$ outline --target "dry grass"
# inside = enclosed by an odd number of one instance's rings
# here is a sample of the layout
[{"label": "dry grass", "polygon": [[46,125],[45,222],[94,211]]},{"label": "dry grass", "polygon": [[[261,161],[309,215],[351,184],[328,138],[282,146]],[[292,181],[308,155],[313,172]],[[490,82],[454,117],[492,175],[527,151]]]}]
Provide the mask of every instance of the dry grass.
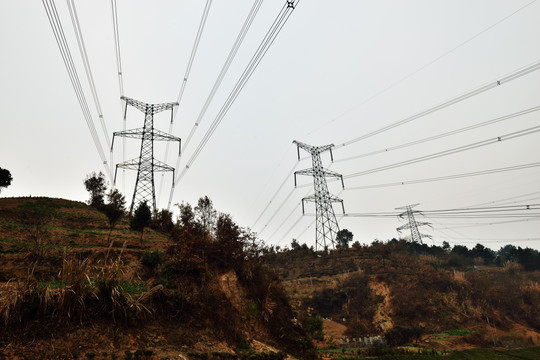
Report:
[{"label": "dry grass", "polygon": [[66,250],[62,263],[62,268],[59,273],[57,280],[51,283],[38,283],[33,276],[34,264],[25,279],[16,283],[11,292],[5,298],[5,302],[0,308],[0,314],[4,329],[15,327],[24,327],[33,321],[40,321],[44,325],[48,323],[64,324],[74,320],[82,323],[89,318],[105,317],[110,319],[114,322],[128,322],[148,315],[153,312],[139,300],[123,290],[120,285],[120,277],[122,273],[122,252],[115,260],[102,262],[96,261],[97,254],[83,259],[69,255]]},{"label": "dry grass", "polygon": [[458,283],[466,283],[465,272],[461,271],[453,270],[453,280]]}]

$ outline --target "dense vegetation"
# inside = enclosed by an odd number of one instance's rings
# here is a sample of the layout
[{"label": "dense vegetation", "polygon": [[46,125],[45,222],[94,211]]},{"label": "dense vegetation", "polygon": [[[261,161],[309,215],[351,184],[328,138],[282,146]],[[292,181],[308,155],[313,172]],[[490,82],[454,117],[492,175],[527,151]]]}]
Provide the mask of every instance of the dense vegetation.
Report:
[{"label": "dense vegetation", "polygon": [[[129,217],[113,229],[105,213],[106,203],[97,200],[99,211],[80,203],[41,198],[2,200],[0,255],[4,264],[0,272],[0,344],[21,344],[20,356],[32,357],[42,351],[24,345],[29,339],[58,342],[67,341],[76,335],[86,334],[82,345],[88,347],[101,336],[113,333],[121,340],[122,334],[136,329],[141,334],[146,334],[146,326],[152,326],[152,334],[161,333],[169,345],[186,346],[208,339],[208,343],[219,341],[227,343],[236,355],[224,358],[280,359],[284,356],[276,352],[256,352],[250,345],[255,336],[274,346],[306,359],[315,358],[315,349],[310,338],[300,324],[294,321],[295,316],[278,275],[264,264],[261,257],[262,247],[254,236],[234,223],[231,216],[215,211],[209,198],[202,198],[194,209],[188,204],[180,205],[180,215],[176,222],[168,211],[154,213],[144,238],[129,228]],[[57,344],[56,348],[45,348],[50,358],[74,357],[75,351]]]},{"label": "dense vegetation", "polygon": [[301,279],[309,279],[307,289],[301,295],[298,307],[308,312],[305,316],[319,316],[331,319],[346,326],[345,335],[355,338],[379,334],[383,334],[393,346],[419,339],[422,335],[455,329],[483,329],[465,337],[466,341],[477,346],[505,345],[509,346],[533,344],[532,339],[519,340],[491,335],[489,329],[509,331],[516,322],[540,333],[540,260],[537,250],[517,248],[511,245],[504,246],[498,251],[492,251],[479,244],[470,250],[463,246],[431,246],[393,239],[387,242],[376,241],[370,245],[363,246],[356,242],[349,248],[342,247],[327,253],[315,253],[312,249],[293,241],[289,249],[266,249],[266,260],[279,271],[292,289],[293,296],[298,291],[295,284],[307,284]]},{"label": "dense vegetation", "polygon": [[[394,349],[371,347],[349,350],[326,336],[324,326],[329,318],[345,327],[344,336],[352,339],[381,334],[388,346],[414,345],[427,353],[437,348],[430,339],[458,337],[469,346],[529,346],[540,340],[516,333],[515,326],[540,332],[540,258],[537,250],[506,245],[496,252],[479,244],[471,249],[461,246],[431,246],[393,239],[387,242],[376,241],[370,245],[351,244],[352,234],[344,233],[341,246],[329,252],[318,252],[293,240],[290,248],[266,247],[253,234],[237,225],[231,216],[215,210],[209,197],[201,198],[196,206],[180,203],[178,219],[170,211],[144,212],[143,226],[133,226],[136,221],[124,211],[125,201],[120,193],[109,191],[97,181],[99,192],[90,196],[89,205],[57,199],[38,198],[0,199],[0,234],[0,360],[8,343],[10,351],[6,356],[63,358],[92,357],[98,344],[113,342],[106,349],[111,359],[119,350],[127,358],[155,358],[155,349],[173,346],[191,358],[242,359],[282,359],[286,355],[278,351],[255,350],[253,343],[257,339],[304,360],[317,357],[314,342],[330,345],[319,352],[355,359],[365,356],[417,356]],[[225,343],[228,349],[193,348],[202,342],[206,344]],[[299,283],[310,285],[299,291]]]}]

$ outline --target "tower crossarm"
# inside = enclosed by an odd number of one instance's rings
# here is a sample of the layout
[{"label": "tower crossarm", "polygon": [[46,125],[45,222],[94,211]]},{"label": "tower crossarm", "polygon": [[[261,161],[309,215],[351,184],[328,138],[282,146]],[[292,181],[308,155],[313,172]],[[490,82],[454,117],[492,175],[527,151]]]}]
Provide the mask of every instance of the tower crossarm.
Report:
[{"label": "tower crossarm", "polygon": [[331,148],[334,147],[334,144],[325,145],[321,146],[314,146],[299,142],[295,140],[295,141],[292,142],[297,145],[298,155],[298,159],[300,159],[299,150],[300,148],[313,155],[317,155],[322,153],[326,151],[330,151],[333,162],[333,157],[331,152]]},{"label": "tower crossarm", "polygon": [[340,174],[336,172],[326,169],[318,169],[316,170],[312,168],[308,168],[310,169],[305,169],[294,172],[294,178],[295,188],[297,185],[297,180],[296,176],[299,175],[319,176],[326,177],[333,177],[341,179],[342,187],[344,188],[343,176]]},{"label": "tower crossarm", "polygon": [[[130,160],[117,164],[117,168],[120,168],[132,170],[138,170],[139,166],[140,166],[138,157],[134,159]],[[159,172],[174,171],[174,167],[168,165],[156,159],[154,159],[153,167],[153,171],[155,172]]]},{"label": "tower crossarm", "polygon": [[[114,132],[112,141],[111,146],[111,150],[113,149],[115,137],[123,137],[137,139],[143,139],[144,136],[149,136],[145,132],[145,128],[138,128],[129,130]],[[147,132],[151,138],[155,141],[178,141],[179,145],[179,153],[181,148],[181,138],[174,136],[162,131],[156,129],[152,129],[151,132]]]},{"label": "tower crossarm", "polygon": [[403,231],[402,230],[410,228],[410,224],[408,223],[407,223],[395,229],[399,232]]},{"label": "tower crossarm", "polygon": [[132,170],[137,170],[139,166],[139,159],[137,158],[135,159],[130,160],[120,163],[119,163],[115,166],[118,168],[120,168]]},{"label": "tower crossarm", "polygon": [[178,105],[178,102],[170,103],[150,104],[126,97],[121,97],[121,99],[125,101],[127,105],[131,105],[139,110],[144,113],[148,113],[155,114],[165,110],[173,109],[173,107]]},{"label": "tower crossarm", "polygon": [[[113,134],[114,136],[125,137],[129,138],[142,139],[144,128],[138,128],[129,130],[114,132]],[[154,141],[180,141],[180,138],[177,137],[156,129],[153,129],[151,133]]]},{"label": "tower crossarm", "polygon": [[[410,207],[411,209],[419,205],[419,203],[417,203],[415,204],[409,205],[395,208],[395,210],[399,210],[403,209],[408,210]],[[406,211],[405,214],[407,213]]]},{"label": "tower crossarm", "polygon": [[[343,202],[343,199],[337,197],[332,195],[326,196],[324,200],[332,203],[337,202]],[[303,201],[307,201],[316,202],[318,199],[319,198],[315,195],[311,195],[306,197],[305,197],[301,200]]]}]

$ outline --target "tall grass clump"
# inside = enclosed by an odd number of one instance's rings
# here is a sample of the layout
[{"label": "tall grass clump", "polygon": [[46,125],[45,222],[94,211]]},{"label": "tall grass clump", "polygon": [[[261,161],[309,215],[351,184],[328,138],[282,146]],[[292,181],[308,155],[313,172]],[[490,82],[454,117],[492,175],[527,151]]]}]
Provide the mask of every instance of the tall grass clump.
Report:
[{"label": "tall grass clump", "polygon": [[0,334],[7,334],[16,329],[23,329],[20,334],[41,332],[50,330],[71,322],[82,323],[100,318],[109,319],[114,323],[129,323],[145,317],[153,312],[140,301],[124,290],[119,279],[122,262],[120,257],[114,261],[103,263],[96,262],[95,256],[82,259],[75,257],[69,257],[64,253],[63,263],[57,280],[49,283],[41,283],[35,280],[32,269],[24,281],[18,282],[4,303],[0,305]]}]

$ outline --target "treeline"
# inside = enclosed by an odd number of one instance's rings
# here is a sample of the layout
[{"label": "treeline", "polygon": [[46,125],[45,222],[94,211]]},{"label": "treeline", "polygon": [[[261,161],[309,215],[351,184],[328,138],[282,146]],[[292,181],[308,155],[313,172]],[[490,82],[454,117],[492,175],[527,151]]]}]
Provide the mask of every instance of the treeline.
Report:
[{"label": "treeline", "polygon": [[[502,267],[509,263],[513,263],[521,265],[525,271],[531,271],[540,270],[540,252],[536,249],[519,247],[509,244],[502,247],[497,251],[492,250],[479,243],[470,249],[466,246],[462,245],[455,245],[452,247],[448,242],[444,241],[441,246],[433,245],[429,245],[394,238],[385,242],[377,240],[368,245],[363,245],[356,241],[350,246],[337,246],[336,251],[357,250],[363,253],[395,253],[425,255],[434,256],[445,260],[445,264],[452,267],[459,267],[481,265],[494,265]],[[289,254],[312,256],[317,256],[317,252],[314,250],[313,246],[309,247],[305,244],[301,244],[293,238],[290,247],[271,246],[264,248],[264,254],[270,259]]]},{"label": "treeline", "polygon": [[[502,247],[497,251],[490,249],[479,243],[470,249],[463,245],[454,245],[452,248],[449,243],[444,241],[442,246],[422,244],[410,242],[404,243],[408,251],[422,254],[440,256],[448,256],[448,261],[450,265],[470,265],[491,264],[499,266],[505,266],[508,262],[520,264],[525,270],[530,271],[540,270],[540,251],[528,247],[524,248],[519,247],[509,244]],[[398,244],[400,240],[393,239],[388,242],[390,244]],[[371,245],[376,246],[381,242],[375,242]]]}]

